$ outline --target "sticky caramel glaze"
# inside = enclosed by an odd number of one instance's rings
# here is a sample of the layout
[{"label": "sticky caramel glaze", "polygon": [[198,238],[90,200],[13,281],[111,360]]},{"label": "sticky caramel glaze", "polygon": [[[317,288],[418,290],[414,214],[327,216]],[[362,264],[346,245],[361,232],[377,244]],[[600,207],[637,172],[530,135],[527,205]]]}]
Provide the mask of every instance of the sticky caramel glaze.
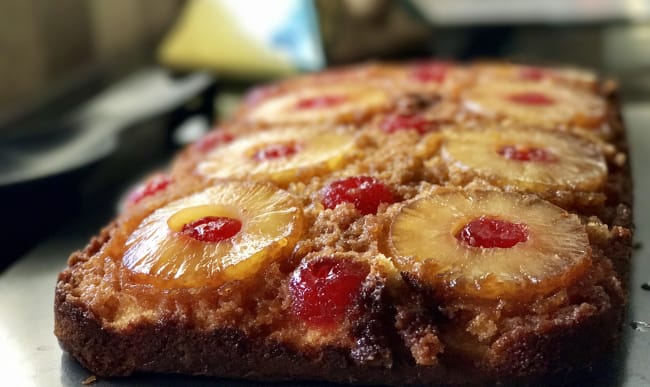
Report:
[{"label": "sticky caramel glaze", "polygon": [[[533,193],[546,200],[564,209],[582,214],[597,215],[603,214],[605,203],[607,199],[607,195],[604,191],[607,183],[600,189],[593,191],[582,191],[560,190],[545,189],[536,191],[530,190],[523,190],[514,185],[500,186],[493,183],[487,179],[477,175],[474,171],[468,170],[464,170],[455,166],[450,168],[448,164],[437,154],[430,159],[425,161],[424,177],[427,181],[443,185],[458,186],[470,190],[502,190],[506,192],[528,192]],[[607,175],[607,179],[612,179],[611,175]]]},{"label": "sticky caramel glaze", "polygon": [[[322,210],[319,191],[330,181],[344,176],[371,175],[380,179],[392,188],[399,200],[409,199],[429,189],[421,180],[424,173],[422,159],[438,150],[439,139],[435,133],[422,137],[411,130],[388,135],[372,127],[360,131],[357,141],[359,147],[366,150],[364,158],[353,161],[344,168],[326,177],[315,178],[307,183],[294,183],[287,189],[302,198],[309,231],[296,246],[293,255],[268,268],[256,278],[226,285],[217,289],[188,289],[166,290],[161,294],[154,279],[133,274],[122,268],[114,257],[122,257],[122,245],[130,233],[148,213],[164,203],[206,186],[200,179],[192,180],[192,189],[187,184],[163,197],[153,198],[131,212],[130,217],[122,218],[120,226],[111,232],[112,241],[107,243],[88,266],[88,270],[99,270],[102,278],[112,278],[107,282],[99,281],[82,287],[99,289],[96,293],[84,295],[89,304],[97,306],[97,315],[102,316],[117,327],[133,322],[136,309],[149,311],[138,315],[166,319],[177,316],[203,329],[212,329],[218,326],[239,326],[251,331],[258,331],[260,335],[273,333],[273,337],[301,348],[312,347],[319,343],[351,347],[352,343],[346,333],[350,327],[341,327],[342,331],[329,335],[297,328],[300,324],[288,324],[288,301],[286,292],[289,273],[304,259],[320,255],[333,255],[351,252],[362,256],[369,260],[381,254],[379,246],[388,223],[386,212],[389,206],[382,205],[377,216],[360,217],[352,205],[341,205],[332,210]],[[438,320],[420,324],[410,323],[409,328],[399,333],[404,344],[420,364],[433,364],[442,349],[442,342],[463,342],[452,340],[438,340]],[[495,304],[460,304],[449,309],[447,317],[462,315],[475,334],[466,335],[473,345],[476,337],[488,337],[488,332],[504,330],[508,320],[487,318]],[[404,321],[428,321],[427,313],[438,316],[438,312],[413,312],[403,301],[398,313],[400,324],[405,326]],[[530,311],[518,309],[516,302],[500,306],[502,316]]]},{"label": "sticky caramel glaze", "polygon": [[[608,144],[598,137],[581,131],[571,132],[566,136],[582,137],[592,143],[592,151],[603,155],[608,170],[604,182],[596,189],[587,191],[573,190],[560,190],[548,189],[541,186],[537,189],[516,187],[516,185],[499,185],[489,177],[484,177],[470,169],[455,165],[444,159],[440,151],[431,153],[430,157],[424,160],[422,173],[424,180],[436,184],[460,187],[471,190],[502,190],[508,192],[527,192],[534,193],[540,197],[551,202],[560,207],[576,214],[597,216],[607,224],[611,224],[613,217],[611,211],[615,203],[623,203],[628,205],[632,202],[628,191],[624,190],[629,188],[630,180],[623,178],[629,169],[629,161],[623,156],[627,150],[619,145]],[[458,130],[479,131],[485,127],[489,128],[494,124],[475,121],[462,124],[460,128],[454,124],[442,126],[438,145],[441,146],[445,131],[452,132]],[[516,125],[508,124],[508,128],[523,128]],[[613,122],[612,127],[620,127],[620,123]]]},{"label": "sticky caramel glaze", "polygon": [[[593,268],[588,275],[561,291],[539,298],[528,304],[500,301],[490,302],[474,302],[470,300],[442,300],[430,295],[425,286],[406,276],[404,283],[385,259],[371,246],[366,254],[349,253],[355,239],[359,250],[364,241],[376,241],[388,217],[368,216],[363,227],[355,227],[356,219],[346,229],[364,230],[359,233],[346,233],[347,245],[332,242],[331,235],[322,234],[313,240],[314,245],[331,245],[330,250],[321,248],[307,254],[298,251],[291,258],[271,266],[250,281],[232,283],[217,289],[182,289],[162,291],[154,286],[127,280],[129,274],[114,261],[99,254],[116,231],[115,226],[107,228],[86,250],[71,257],[70,268],[61,274],[58,293],[68,292],[66,301],[87,305],[93,314],[102,320],[102,325],[118,331],[145,322],[173,321],[204,331],[235,327],[250,337],[267,337],[317,357],[319,345],[350,349],[361,363],[390,365],[394,351],[404,347],[419,365],[450,365],[454,362],[480,362],[484,367],[501,366],[507,374],[523,373],[528,363],[521,363],[517,370],[505,369],[515,366],[500,360],[507,358],[507,343],[521,336],[534,335],[564,327],[569,328],[621,302],[623,293],[608,260],[603,258],[600,243],[606,243],[610,238],[606,229],[595,224],[590,227],[596,249]],[[322,254],[354,256],[371,261],[373,271],[366,283],[351,326],[349,320],[336,331],[326,332],[309,329],[293,319],[288,312],[287,284],[289,275],[303,254],[306,260]],[[341,205],[334,211],[324,211],[319,223],[326,228],[341,228],[353,218],[354,209]],[[320,233],[319,227],[315,226],[314,233]],[[75,289],[86,289],[83,294]],[[343,254],[336,250],[349,250]]]},{"label": "sticky caramel glaze", "polygon": [[489,80],[498,79],[502,79],[512,81],[536,83],[543,83],[565,85],[575,88],[579,88],[591,92],[598,92],[599,84],[598,80],[594,73],[578,69],[570,68],[558,68],[552,69],[540,67],[511,64],[498,62],[483,61],[471,65],[473,75],[478,78],[484,78]]},{"label": "sticky caramel glaze", "polygon": [[[385,251],[380,246],[389,223],[391,206],[381,205],[377,215],[360,216],[352,204],[343,204],[332,210],[324,210],[320,200],[320,190],[330,182],[342,177],[361,175],[369,175],[379,179],[390,187],[399,202],[435,189],[436,183],[445,184],[445,179],[439,176],[431,175],[423,161],[439,152],[440,134],[436,132],[423,136],[412,130],[388,134],[373,126],[359,128],[356,141],[358,149],[364,149],[363,156],[352,160],[341,169],[327,176],[315,177],[307,182],[291,183],[287,189],[298,197],[303,198],[307,230],[294,249],[293,254],[268,268],[256,278],[226,285],[217,289],[167,290],[163,292],[165,301],[161,302],[155,279],[138,276],[120,267],[112,257],[122,257],[122,246],[130,233],[149,212],[175,196],[183,196],[179,191],[167,197],[151,199],[146,206],[134,211],[113,231],[111,243],[106,244],[91,267],[100,261],[113,278],[119,278],[114,290],[122,289],[122,300],[107,300],[90,304],[114,306],[114,310],[103,310],[100,316],[112,316],[116,326],[127,324],[133,316],[130,310],[148,310],[143,315],[169,318],[176,315],[190,316],[192,304],[197,311],[208,310],[191,318],[192,324],[208,329],[223,325],[244,327],[268,334],[273,331],[273,337],[300,348],[311,348],[319,344],[338,345],[349,348],[354,346],[349,334],[350,326],[342,326],[340,331],[328,335],[318,331],[299,329],[300,324],[288,324],[287,278],[289,274],[302,260],[321,255],[352,254],[372,262]],[[397,325],[408,327],[396,334],[402,344],[420,364],[435,364],[445,341],[438,338],[438,325],[446,326],[436,318],[441,314],[429,307],[415,313],[403,298],[409,299],[415,295],[401,296],[397,291]],[[484,337],[478,348],[484,346],[486,336],[492,338],[503,329],[508,320],[488,318],[490,309],[495,308],[495,304],[469,303],[450,308],[446,318],[461,316],[474,333],[466,335],[474,345],[477,337]],[[523,312],[532,313],[529,306],[519,310],[518,304],[511,302],[500,307],[502,316]],[[181,159],[176,161],[176,167],[182,170],[191,170],[196,160]],[[196,177],[189,179],[194,191],[209,184]],[[581,201],[579,193],[568,193],[573,204]],[[467,186],[481,187],[482,182],[474,181]],[[444,305],[454,305],[458,300],[448,301]],[[104,294],[119,293],[105,289]],[[405,323],[405,321],[420,321],[421,323]]]},{"label": "sticky caramel glaze", "polygon": [[[85,269],[99,276],[85,275],[79,287],[98,290],[83,295],[88,304],[97,308],[97,315],[102,317],[115,327],[125,326],[139,316],[166,318],[177,314],[187,320],[191,314],[188,308],[195,304],[195,311],[210,310],[210,315],[196,315],[191,323],[208,329],[209,322],[244,327],[270,325],[279,332],[275,327],[286,326],[278,316],[286,316],[286,284],[288,273],[297,265],[301,258],[310,254],[336,254],[349,249],[353,251],[376,253],[371,247],[378,238],[381,228],[372,225],[372,219],[360,218],[354,209],[344,206],[332,211],[320,211],[318,192],[327,181],[315,178],[309,185],[295,184],[289,190],[303,194],[309,207],[307,216],[311,231],[296,248],[295,256],[269,268],[257,278],[227,285],[218,289],[159,290],[155,278],[136,275],[121,267],[120,263],[126,239],[144,218],[156,208],[170,201],[206,187],[208,183],[199,179],[186,178],[182,184],[176,184],[164,194],[149,198],[120,217],[110,233],[110,239],[85,265]],[[412,171],[418,169],[418,161],[402,150],[410,148],[406,145],[395,147],[393,152],[375,152],[371,161],[352,163],[347,170],[349,174],[366,173],[380,177],[392,186],[414,178]],[[360,136],[359,140],[367,149],[380,148],[379,142],[388,142],[386,135],[379,141],[369,136]],[[399,134],[397,143],[413,143],[417,137],[407,134]],[[390,168],[388,160],[401,159],[402,168]],[[414,188],[397,188],[397,194],[407,197]],[[252,303],[256,299],[266,300],[264,305]],[[295,337],[310,336],[296,332]],[[147,311],[136,316],[135,310]],[[201,304],[212,305],[208,308],[201,308]],[[258,283],[265,284],[264,288],[258,288]],[[397,150],[401,150],[404,154],[400,156]],[[291,333],[277,334],[291,336]],[[348,335],[330,335],[344,337]],[[112,280],[103,281],[104,277]],[[227,302],[220,301],[227,298]]]},{"label": "sticky caramel glaze", "polygon": [[[106,248],[112,237],[118,237],[118,228],[114,226],[104,230],[101,236],[84,251],[74,254],[70,260],[70,269],[61,274],[60,292],[67,291],[66,302],[83,304],[109,330],[124,331],[135,325],[171,322],[206,332],[222,329],[234,329],[253,337],[262,337],[295,346],[308,353],[311,348],[317,348],[323,345],[348,348],[355,344],[348,333],[350,321],[346,321],[336,329],[324,330],[313,330],[290,315],[290,301],[288,297],[288,279],[296,264],[291,258],[270,265],[258,275],[243,281],[234,281],[217,288],[207,287],[179,289],[164,289],[154,280],[140,278],[122,267],[119,261],[111,258]],[[74,290],[85,289],[83,293]]]},{"label": "sticky caramel glaze", "polygon": [[170,168],[170,174],[174,176],[184,176],[190,179],[201,179],[195,170],[195,166],[201,161],[213,150],[228,143],[245,134],[262,130],[264,127],[253,125],[235,125],[222,124],[214,128],[204,136],[210,135],[214,131],[219,131],[226,132],[232,135],[230,141],[216,144],[213,148],[205,149],[200,149],[199,143],[201,138],[194,143],[187,146],[179,152],[174,159]]},{"label": "sticky caramel glaze", "polygon": [[280,82],[276,82],[255,87],[249,90],[244,98],[244,102],[241,107],[239,113],[235,116],[244,115],[250,110],[266,100],[290,91],[295,90],[307,89],[313,87],[330,85],[334,83],[362,82],[373,82],[379,79],[386,77],[395,72],[395,70],[382,65],[371,63],[366,63],[359,65],[353,65],[330,69],[316,73],[311,73],[286,79]]},{"label": "sticky caramel glaze", "polygon": [[[314,178],[308,183],[294,183],[287,190],[304,199],[307,230],[291,255],[270,266],[255,277],[227,284],[218,288],[166,289],[162,282],[154,277],[132,273],[121,265],[125,242],[129,236],[152,211],[166,203],[206,187],[208,183],[198,179],[189,179],[165,195],[155,196],[124,213],[106,235],[105,240],[97,251],[86,257],[74,271],[74,288],[85,288],[85,293],[76,294],[84,304],[89,305],[94,315],[101,316],[103,324],[119,330],[143,320],[150,321],[178,320],[204,330],[228,327],[237,327],[246,333],[271,338],[307,351],[322,345],[350,348],[356,348],[355,353],[362,359],[376,358],[372,351],[380,353],[379,358],[389,359],[385,347],[374,342],[384,329],[379,329],[375,320],[362,313],[367,324],[357,323],[352,328],[347,321],[337,329],[326,331],[311,329],[290,315],[287,291],[289,275],[302,260],[324,255],[335,256],[343,254],[372,263],[375,285],[365,287],[366,302],[373,302],[367,313],[386,314],[385,300],[375,301],[370,295],[376,296],[386,270],[377,265],[375,257],[379,255],[377,242],[383,235],[386,205],[380,205],[378,216],[361,216],[352,205],[341,205],[332,210],[322,210],[319,191],[330,181],[342,176],[364,174],[379,178],[391,187],[399,199],[412,197],[419,188],[414,183],[419,180],[420,159],[410,151],[420,138],[416,133],[405,132],[389,136],[380,132],[376,134],[360,134],[358,141],[366,149],[386,149],[389,142],[397,145],[386,151],[368,152],[368,159],[352,161],[346,168],[326,178]],[[356,343],[349,334],[351,330],[361,332],[378,332],[365,338],[372,343]],[[72,258],[76,262],[80,259],[76,256]]]},{"label": "sticky caramel glaze", "polygon": [[[620,325],[623,316],[620,307],[626,297],[610,260],[603,255],[603,250],[598,248],[592,267],[584,276],[566,287],[525,302],[517,300],[480,300],[468,298],[441,298],[438,290],[434,290],[413,276],[403,273],[405,282],[411,290],[411,297],[397,302],[398,322],[405,310],[419,310],[419,320],[413,319],[397,327],[406,326],[412,331],[427,331],[431,334],[436,334],[445,351],[438,355],[441,365],[452,367],[460,363],[465,363],[512,376],[529,372],[531,366],[538,367],[532,359],[519,357],[515,363],[510,351],[518,346],[522,339],[534,341],[535,337],[540,338],[550,334],[561,334],[562,330],[568,331],[590,319],[602,320],[613,327]],[[573,357],[573,351],[583,351],[578,356],[588,360],[588,355],[612,346],[614,342],[612,337],[603,342],[584,342],[584,347],[567,349],[557,357]],[[560,363],[551,366],[561,368]]]},{"label": "sticky caramel glaze", "polygon": [[[334,172],[331,176],[341,176],[345,177],[356,174],[371,174],[376,171],[391,176],[396,175],[390,170],[394,164],[402,177],[394,183],[402,185],[418,179],[434,184],[463,186],[469,189],[502,189],[510,191],[517,191],[516,187],[498,187],[468,171],[450,171],[437,154],[440,142],[437,131],[421,137],[411,131],[388,135],[381,130],[382,115],[377,115],[371,122],[358,124],[355,128],[360,132],[356,143],[364,155],[354,163]],[[542,197],[564,208],[591,215],[597,215],[609,224],[611,217],[606,214],[604,203],[606,198],[610,203],[618,198],[617,192],[621,192],[621,174],[609,173],[604,187],[595,191],[586,192],[572,191],[554,191],[536,192]],[[607,119],[602,121],[599,130],[580,128],[559,127],[548,130],[572,131],[593,141],[595,147],[599,147],[606,159],[609,169],[619,170],[628,163],[621,151],[625,151],[616,147],[624,141],[617,141],[615,146],[606,144],[599,139],[622,136],[623,130],[617,110],[608,103],[607,108]],[[433,96],[417,103],[412,94],[405,93],[395,100],[394,112],[400,114],[423,114],[440,126],[440,130],[454,128],[449,123],[455,119],[463,119],[464,112],[459,112],[453,99],[444,99],[444,103],[438,104]],[[187,147],[174,162],[172,166],[172,176],[180,175],[201,180],[196,171],[196,165],[206,156]],[[264,130],[264,126],[253,126],[236,121],[224,129],[239,135],[260,130]],[[295,84],[305,87],[315,80],[310,77],[287,81],[287,86],[277,86],[291,89],[290,85]],[[605,84],[600,94],[609,99],[614,99],[614,86]],[[481,128],[488,125],[485,120],[478,119],[463,125]],[[367,77],[361,71],[352,77]],[[502,124],[517,127],[516,123],[506,122]],[[311,185],[313,181],[294,185]],[[402,164],[405,159],[409,159],[410,165]],[[317,176],[314,181],[321,182]],[[371,74],[375,70],[368,70]],[[395,189],[404,189],[400,186]]]},{"label": "sticky caramel glaze", "polygon": [[[550,129],[561,128],[568,130],[574,127],[597,133],[606,133],[602,126],[607,123],[607,106],[601,95],[596,91],[579,89],[566,84],[549,82],[531,82],[525,83],[515,80],[502,79],[498,80],[490,79],[482,79],[480,76],[462,92],[462,105],[467,116],[503,124],[516,123]],[[525,98],[532,98],[529,103]]]},{"label": "sticky caramel glaze", "polygon": [[[583,216],[592,248],[592,266],[583,277],[561,289],[526,301],[492,301],[439,297],[424,284],[396,270],[382,246],[393,211],[399,203],[451,183],[451,178],[426,161],[435,158],[440,148],[440,134],[435,131],[422,136],[412,130],[388,134],[381,130],[378,119],[358,122],[356,143],[361,152],[336,171],[287,185],[286,189],[303,200],[306,231],[291,253],[250,278],[214,288],[163,289],[155,278],[135,275],[120,265],[125,240],[142,219],[162,205],[211,185],[194,171],[204,155],[189,147],[173,162],[171,173],[175,182],[166,190],[145,199],[129,209],[91,241],[85,250],[72,255],[56,286],[56,332],[64,348],[100,375],[128,374],[138,370],[195,373],[252,378],[273,379],[294,377],[349,382],[404,383],[490,381],[521,375],[533,375],[590,363],[590,356],[605,353],[621,320],[625,294],[610,261],[623,279],[628,275],[631,238],[629,161],[615,155],[627,151],[613,85],[606,84],[597,92],[608,99],[608,118],[599,127],[579,130],[612,143],[616,150],[608,157],[609,179],[601,191],[549,193],[550,199]],[[326,331],[309,327],[291,315],[287,289],[291,273],[302,261],[325,255],[364,260],[372,269],[346,319],[337,329]],[[421,113],[438,105],[415,103],[392,77],[396,69],[374,65],[303,77],[272,86],[251,97],[228,128],[237,134],[266,128],[241,124],[249,110],[262,100],[316,82],[327,83],[339,77],[383,83],[396,91],[394,112]],[[360,216],[351,203],[324,211],[318,192],[333,180],[356,175],[371,175],[389,186],[398,201],[395,205],[380,205],[377,215]],[[474,119],[481,126],[481,118],[455,108],[440,115],[442,122]],[[492,186],[478,179],[469,179],[466,187],[508,190],[512,188]],[[457,103],[453,90],[444,97]],[[205,356],[205,351],[215,350],[219,357]],[[168,349],[186,351],[181,357]],[[472,76],[463,78],[463,82],[475,82]],[[358,364],[382,367],[362,368]],[[553,128],[574,131],[572,127]]]},{"label": "sticky caramel glaze", "polygon": [[392,106],[386,106],[385,108],[368,110],[361,106],[351,114],[346,114],[334,119],[334,122],[364,124],[375,115],[397,107],[407,95],[445,95],[445,102],[456,100],[462,88],[467,86],[473,79],[470,72],[465,68],[458,66],[451,66],[448,75],[440,82],[425,82],[419,81],[412,76],[412,70],[419,65],[416,61],[407,66],[387,63],[354,65],[291,78],[281,82],[257,87],[249,91],[241,107],[236,113],[233,121],[241,123],[251,123],[252,113],[261,105],[272,98],[278,98],[302,91],[312,91],[323,87],[327,88],[333,85],[358,85],[375,87],[386,92]]}]

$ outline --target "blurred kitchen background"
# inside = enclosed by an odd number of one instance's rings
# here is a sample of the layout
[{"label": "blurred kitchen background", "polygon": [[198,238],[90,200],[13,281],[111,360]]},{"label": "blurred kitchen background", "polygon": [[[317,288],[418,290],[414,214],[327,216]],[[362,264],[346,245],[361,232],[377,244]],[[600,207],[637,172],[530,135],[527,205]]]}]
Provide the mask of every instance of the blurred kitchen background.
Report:
[{"label": "blurred kitchen background", "polygon": [[556,0],[534,1],[510,0],[273,0],[1,0],[0,5],[0,209],[2,220],[0,270],[45,238],[60,232],[76,232],[85,240],[110,219],[122,194],[138,179],[165,164],[175,150],[209,130],[212,121],[226,116],[244,90],[252,84],[303,71],[313,71],[329,66],[367,60],[436,57],[458,60],[494,58],[544,65],[560,64],[593,68],[620,81],[626,103],[650,106],[650,0]]}]

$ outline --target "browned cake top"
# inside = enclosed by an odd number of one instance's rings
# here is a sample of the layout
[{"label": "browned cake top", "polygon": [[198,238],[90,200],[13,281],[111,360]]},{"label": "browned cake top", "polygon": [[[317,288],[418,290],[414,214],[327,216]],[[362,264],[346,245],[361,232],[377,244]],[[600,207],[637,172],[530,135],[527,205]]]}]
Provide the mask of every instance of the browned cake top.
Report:
[{"label": "browned cake top", "polygon": [[621,301],[622,291],[607,250],[628,225],[619,205],[630,204],[620,180],[626,164],[622,128],[611,101],[612,85],[599,83],[591,73],[578,70],[542,68],[490,63],[464,65],[442,62],[423,62],[404,65],[370,64],[299,77],[252,91],[237,116],[182,152],[166,174],[154,176],[131,196],[130,202],[98,244],[72,257],[66,285],[71,297],[81,300],[108,327],[121,331],[143,321],[179,321],[204,330],[234,327],[251,335],[277,340],[308,352],[326,345],[348,349],[363,363],[360,326],[377,320],[385,331],[393,331],[418,365],[436,364],[442,352],[488,361],[507,358],[508,343],[524,332],[542,333],[551,326],[576,324]]}]

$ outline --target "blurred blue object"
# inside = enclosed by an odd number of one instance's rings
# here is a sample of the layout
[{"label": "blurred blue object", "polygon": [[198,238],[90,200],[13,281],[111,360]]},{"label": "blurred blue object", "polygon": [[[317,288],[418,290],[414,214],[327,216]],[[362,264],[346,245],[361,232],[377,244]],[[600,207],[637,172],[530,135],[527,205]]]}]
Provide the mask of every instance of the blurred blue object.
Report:
[{"label": "blurred blue object", "polygon": [[319,29],[317,13],[314,6],[314,2],[310,0],[285,0],[290,3],[286,21],[280,24],[277,29],[273,34],[270,41],[272,46],[287,54],[292,60],[296,67],[302,70],[318,70],[324,67],[325,62]]}]

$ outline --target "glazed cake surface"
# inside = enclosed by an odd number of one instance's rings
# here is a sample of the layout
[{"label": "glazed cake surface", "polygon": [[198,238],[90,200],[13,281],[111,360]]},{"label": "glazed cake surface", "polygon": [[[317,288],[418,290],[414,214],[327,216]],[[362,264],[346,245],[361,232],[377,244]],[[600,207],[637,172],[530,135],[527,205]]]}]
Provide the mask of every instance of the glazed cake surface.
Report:
[{"label": "glazed cake surface", "polygon": [[232,120],[221,123],[203,138],[181,151],[166,171],[152,175],[130,195],[124,210],[82,250],[72,254],[55,287],[55,332],[62,347],[97,376],[120,376],[140,372],[178,373],[263,380],[318,380],[351,383],[408,384],[477,384],[528,381],[587,368],[615,350],[625,307],[632,233],[631,186],[627,147],[614,84],[583,70],[491,63],[461,64],[429,60],[403,64],[369,63],[297,77],[252,90]]}]

